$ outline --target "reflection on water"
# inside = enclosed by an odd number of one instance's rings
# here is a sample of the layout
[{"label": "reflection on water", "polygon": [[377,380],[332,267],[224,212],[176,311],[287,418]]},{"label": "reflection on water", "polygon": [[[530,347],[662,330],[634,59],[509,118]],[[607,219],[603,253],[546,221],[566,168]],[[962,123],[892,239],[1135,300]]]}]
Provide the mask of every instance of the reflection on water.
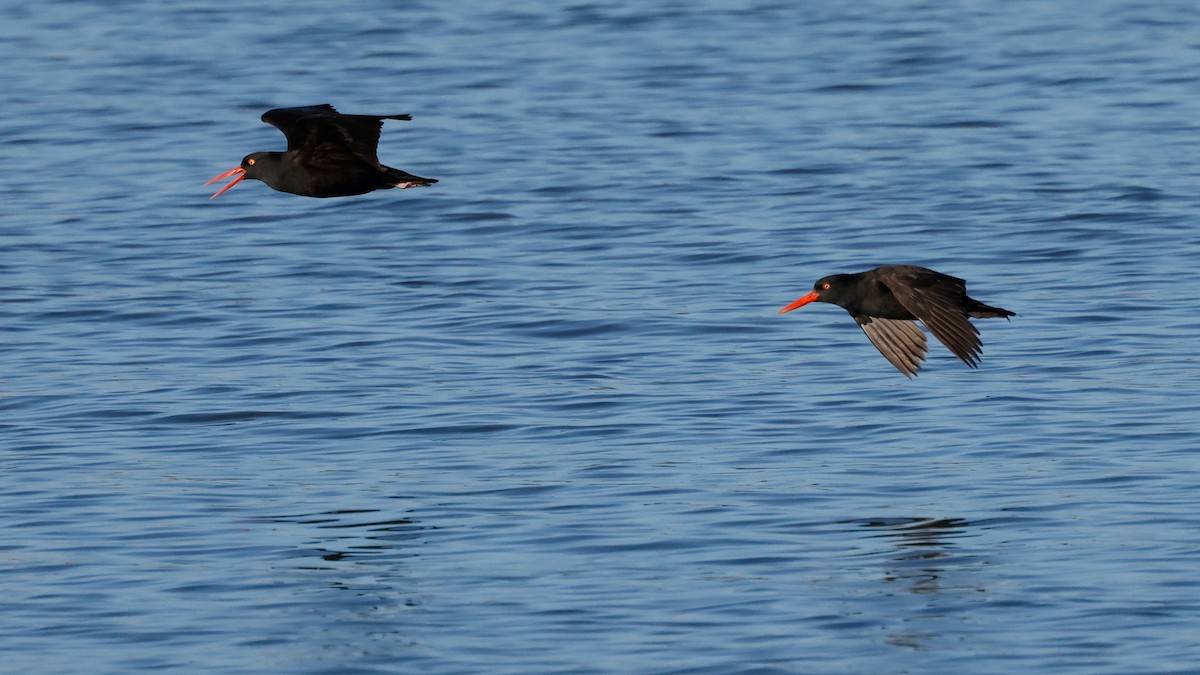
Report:
[{"label": "reflection on water", "polygon": [[987,588],[980,574],[985,562],[983,557],[963,550],[959,541],[969,536],[972,523],[961,518],[888,517],[843,521],[858,531],[866,527],[868,539],[888,543],[885,548],[864,552],[860,556],[880,558],[881,579],[889,585],[898,585],[912,595],[925,598],[918,605],[903,604],[899,607],[900,615],[884,621],[885,642],[894,646],[917,650],[927,649],[942,636],[943,620],[963,611],[963,607],[978,600],[972,594],[983,594]]},{"label": "reflection on water", "polygon": [[954,518],[889,518],[851,521],[862,527],[878,530],[871,535],[891,540],[894,550],[889,558],[891,565],[884,573],[884,581],[907,583],[912,593],[934,593],[941,590],[940,583],[945,568],[951,566],[959,567],[979,562],[954,553],[958,546],[954,539],[964,536],[970,523],[964,519]]},{"label": "reflection on water", "polygon": [[[311,513],[259,517],[254,519],[260,522],[304,526],[299,536],[312,536],[313,540],[297,545],[298,549],[329,562],[361,560],[383,556],[396,557],[413,557],[416,553],[404,551],[405,547],[417,540],[430,529],[410,517],[380,518],[381,509],[345,509]],[[317,530],[336,530],[330,533],[321,533]],[[318,566],[310,569],[325,569]]]}]

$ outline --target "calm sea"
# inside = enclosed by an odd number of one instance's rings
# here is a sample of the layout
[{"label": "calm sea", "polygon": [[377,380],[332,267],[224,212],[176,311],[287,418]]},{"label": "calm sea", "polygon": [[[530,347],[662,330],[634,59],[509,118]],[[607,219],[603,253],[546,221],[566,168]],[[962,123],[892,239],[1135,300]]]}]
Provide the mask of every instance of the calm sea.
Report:
[{"label": "calm sea", "polygon": [[[1014,673],[1184,672],[1200,664],[1200,311],[1200,8],[1193,2],[632,2],[109,2],[25,2],[1,1],[0,331],[0,671],[18,673]],[[891,263],[919,264],[968,279],[972,296],[1019,313],[1012,321],[980,321],[985,359],[972,371],[934,342],[924,374],[909,382],[877,353],[843,310],[827,304],[775,315],[822,276]],[[413,114],[383,129],[382,161],[441,183],[332,201],[300,198],[249,180],[212,202],[203,183],[253,151],[284,149],[283,136],[257,119],[266,108],[330,102],[346,113]]]}]

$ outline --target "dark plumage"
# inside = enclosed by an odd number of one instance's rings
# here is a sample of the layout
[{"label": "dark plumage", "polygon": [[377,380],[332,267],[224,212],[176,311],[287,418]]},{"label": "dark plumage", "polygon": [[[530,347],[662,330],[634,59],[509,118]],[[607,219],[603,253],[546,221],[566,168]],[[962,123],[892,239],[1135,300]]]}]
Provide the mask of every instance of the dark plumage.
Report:
[{"label": "dark plumage", "polygon": [[235,175],[235,179],[211,197],[216,197],[246,178],[260,180],[275,190],[313,197],[333,197],[357,195],[380,189],[431,186],[437,179],[423,178],[382,164],[377,157],[377,147],[384,119],[409,120],[410,115],[341,115],[329,103],[311,106],[270,110],[262,115],[262,120],[280,129],[288,139],[287,152],[258,152],[246,156],[239,166],[208,181],[206,185]]},{"label": "dark plumage", "polygon": [[812,292],[781,309],[780,313],[788,312],[814,301],[835,304],[846,309],[885,358],[910,379],[917,374],[927,351],[926,337],[914,321],[919,320],[956,356],[970,367],[977,367],[982,349],[978,331],[968,318],[1007,318],[1016,315],[1008,310],[986,305],[966,295],[965,280],[917,266],[890,265],[859,273],[831,275],[817,281]]}]

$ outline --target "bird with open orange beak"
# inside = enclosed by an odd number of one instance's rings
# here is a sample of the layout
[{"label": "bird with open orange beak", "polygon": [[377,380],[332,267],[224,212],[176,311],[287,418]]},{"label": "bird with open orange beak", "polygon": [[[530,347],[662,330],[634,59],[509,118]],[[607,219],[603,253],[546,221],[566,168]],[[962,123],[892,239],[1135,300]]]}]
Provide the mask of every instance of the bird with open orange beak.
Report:
[{"label": "bird with open orange beak", "polygon": [[327,104],[270,110],[262,115],[262,120],[280,129],[287,136],[288,148],[286,152],[258,152],[246,156],[239,166],[209,180],[205,185],[229,178],[234,178],[210,198],[215,198],[245,179],[260,180],[275,190],[313,197],[335,197],[357,195],[381,189],[430,186],[438,180],[414,175],[382,164],[377,157],[377,147],[384,119],[409,120],[409,115],[343,115]]}]

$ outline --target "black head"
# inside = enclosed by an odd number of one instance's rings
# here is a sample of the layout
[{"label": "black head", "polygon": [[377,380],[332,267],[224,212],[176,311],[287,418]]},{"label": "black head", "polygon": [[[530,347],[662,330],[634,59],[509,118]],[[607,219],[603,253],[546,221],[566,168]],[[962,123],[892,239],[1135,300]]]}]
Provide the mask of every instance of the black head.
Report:
[{"label": "black head", "polygon": [[250,179],[259,179],[259,171],[263,169],[269,162],[269,155],[272,153],[264,152],[258,152],[247,155],[241,162],[240,167],[245,173],[245,178]]},{"label": "black head", "polygon": [[244,179],[260,179],[269,168],[278,163],[278,156],[282,153],[266,152],[258,152],[245,156],[238,167],[217,176],[205,183],[205,185],[230,177],[235,179],[209,198],[214,198],[225,192]]},{"label": "black head", "polygon": [[840,305],[845,307],[847,302],[853,298],[855,291],[853,281],[853,275],[839,274],[825,277],[817,281],[813,287],[813,291],[781,309],[780,314],[792,311],[812,302],[823,302]]}]

